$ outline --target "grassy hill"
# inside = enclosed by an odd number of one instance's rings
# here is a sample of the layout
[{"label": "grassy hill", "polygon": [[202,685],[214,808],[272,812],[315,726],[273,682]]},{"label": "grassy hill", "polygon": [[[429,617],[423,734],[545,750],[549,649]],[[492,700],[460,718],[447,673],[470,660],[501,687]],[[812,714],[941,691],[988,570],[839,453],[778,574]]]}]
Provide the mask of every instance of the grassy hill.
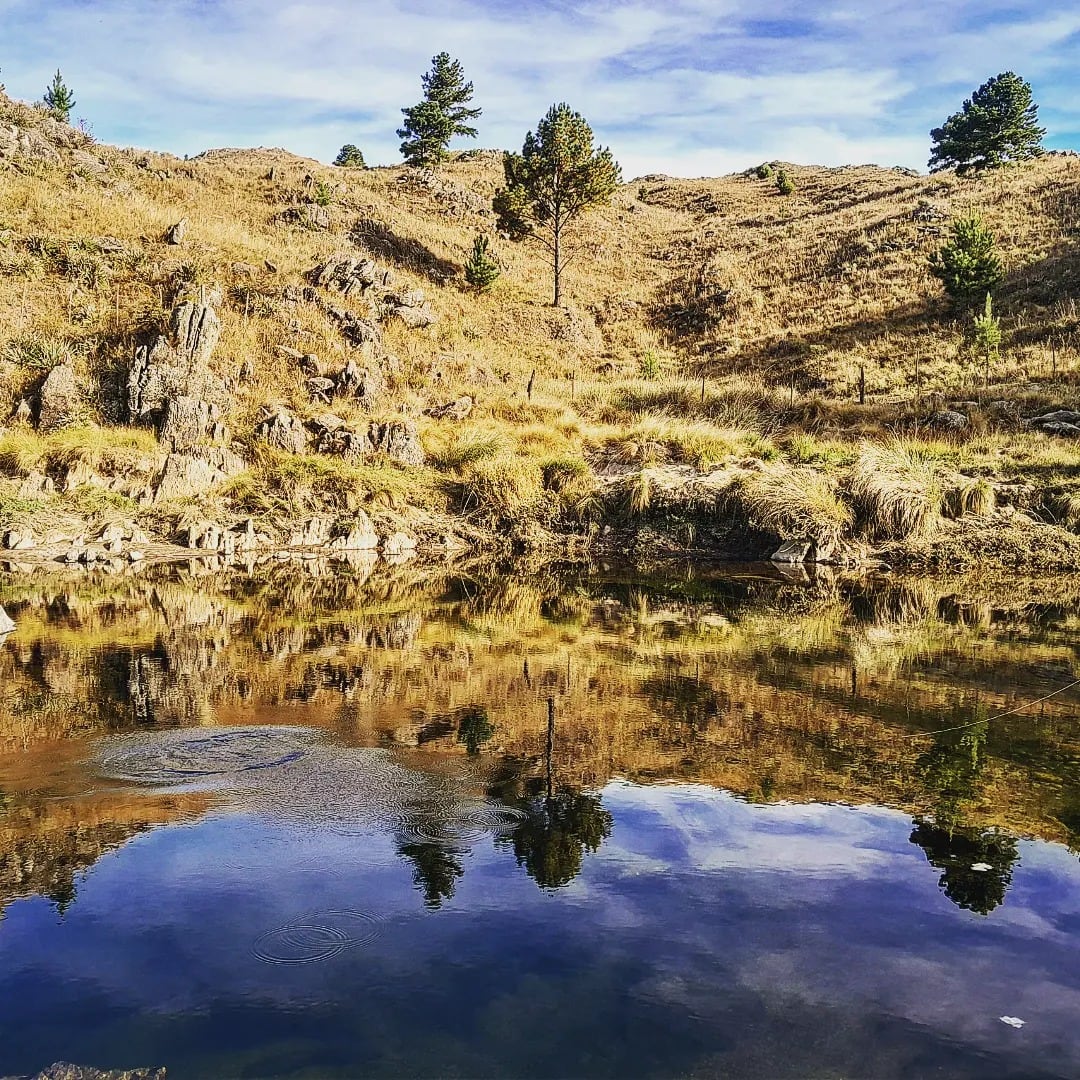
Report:
[{"label": "grassy hill", "polygon": [[[437,174],[402,168],[339,169],[278,150],[213,150],[191,160],[111,148],[0,95],[0,416],[13,416],[0,442],[0,526],[63,536],[119,515],[166,539],[198,519],[230,526],[250,517],[271,540],[286,540],[296,522],[314,514],[339,524],[364,512],[383,534],[402,527],[426,542],[453,535],[547,546],[557,537],[641,534],[645,525],[685,547],[712,546],[748,535],[816,542],[887,541],[964,528],[941,520],[986,517],[1018,534],[1003,560],[1024,561],[1031,523],[1046,524],[1054,561],[1078,565],[1075,539],[1053,526],[1080,523],[1080,461],[1066,438],[1028,429],[1023,419],[1076,402],[1079,158],[1055,153],[1031,165],[972,179],[866,166],[832,169],[785,166],[797,188],[788,198],[753,174],[692,181],[653,176],[633,180],[584,224],[565,281],[566,309],[550,307],[550,275],[539,250],[495,237],[489,199],[502,179],[498,152],[461,154]],[[182,450],[187,457],[211,454],[213,482],[160,491],[170,454],[148,422],[133,427],[128,382],[137,347],[153,344],[183,302],[213,307],[221,328],[205,373],[221,393],[216,429]],[[950,217],[973,208],[995,231],[1008,275],[996,303],[1006,335],[1002,357],[988,372],[971,351],[968,316],[952,312],[926,265]],[[492,291],[478,296],[464,282],[463,267],[477,232],[488,232],[504,273]],[[281,410],[307,428],[303,453],[275,448],[257,435],[266,416]],[[381,431],[368,453],[328,451],[327,413],[348,432]],[[59,410],[42,410],[43,381],[66,362],[76,385]],[[312,379],[335,380],[352,360],[373,392],[312,391]],[[334,264],[372,261],[379,282],[355,289]],[[950,433],[930,428],[933,415],[957,400],[964,424]],[[390,430],[423,449],[406,463],[393,458]],[[438,408],[466,398],[462,418],[438,417]],[[187,224],[179,244],[166,238],[180,220]]]}]

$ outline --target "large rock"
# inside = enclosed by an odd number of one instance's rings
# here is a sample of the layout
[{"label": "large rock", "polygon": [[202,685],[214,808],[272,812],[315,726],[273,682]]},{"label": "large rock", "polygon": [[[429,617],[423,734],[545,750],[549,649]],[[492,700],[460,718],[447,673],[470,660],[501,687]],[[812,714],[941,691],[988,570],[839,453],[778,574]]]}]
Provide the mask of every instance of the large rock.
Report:
[{"label": "large rock", "polygon": [[41,388],[38,427],[43,432],[50,432],[72,424],[78,420],[84,404],[84,395],[76,377],[71,362],[66,362],[58,365],[50,371]]},{"label": "large rock", "polygon": [[269,412],[257,428],[255,433],[257,437],[275,449],[298,454],[307,451],[308,435],[302,423],[295,415],[285,408],[280,408]]},{"label": "large rock", "polygon": [[168,332],[159,335],[151,345],[138,347],[128,380],[128,404],[130,420],[138,422],[151,418],[160,422],[164,415],[166,401],[171,398],[188,397],[202,400],[214,405],[225,405],[228,395],[223,382],[209,370],[208,362],[220,335],[220,321],[211,306],[187,301],[178,305],[172,313]]},{"label": "large rock", "polygon": [[16,624],[7,614],[3,607],[0,605],[0,636],[8,634],[16,629]]},{"label": "large rock", "polygon": [[438,316],[427,304],[417,307],[399,306],[394,311],[395,315],[410,329],[421,329],[431,326],[438,320]]},{"label": "large rock", "polygon": [[279,215],[279,220],[283,223],[313,230],[322,231],[330,229],[332,222],[332,216],[329,207],[314,204],[289,207]]},{"label": "large rock", "polygon": [[164,416],[158,436],[166,449],[172,452],[180,452],[190,450],[212,432],[220,417],[220,411],[217,406],[193,397],[182,395],[165,401]]},{"label": "large rock", "polygon": [[351,343],[358,346],[369,345],[381,349],[383,342],[382,332],[377,325],[346,310],[328,305],[326,312],[333,320],[337,322],[343,336]]},{"label": "large rock", "polygon": [[390,459],[406,465],[419,466],[424,464],[425,456],[415,422],[406,420],[370,425],[368,436],[374,451],[386,454]]},{"label": "large rock", "polygon": [[354,519],[350,525],[331,539],[329,548],[336,551],[373,551],[379,546],[379,538],[369,517],[362,509],[355,512]]},{"label": "large rock", "polygon": [[208,448],[196,454],[173,453],[166,458],[162,471],[154,484],[153,502],[157,503],[203,495],[216,486],[244,471],[246,464],[238,455],[224,448]]}]

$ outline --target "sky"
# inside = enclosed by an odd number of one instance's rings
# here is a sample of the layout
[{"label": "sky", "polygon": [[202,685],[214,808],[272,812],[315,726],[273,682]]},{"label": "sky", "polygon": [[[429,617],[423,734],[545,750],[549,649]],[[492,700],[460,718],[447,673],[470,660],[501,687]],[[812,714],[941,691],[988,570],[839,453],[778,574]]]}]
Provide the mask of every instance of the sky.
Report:
[{"label": "sky", "polygon": [[78,99],[73,118],[84,118],[100,141],[190,155],[221,146],[278,146],[328,162],[346,142],[359,145],[370,165],[398,163],[400,109],[421,99],[420,77],[440,50],[460,59],[475,86],[479,139],[453,145],[516,149],[552,103],[564,100],[588,119],[600,144],[610,146],[627,179],[653,172],[685,176],[719,175],[769,160],[828,165],[874,163],[926,169],[930,133],[982,83],[1001,71],[1014,70],[1031,83],[1050,148],[1080,147],[1080,6],[1073,0],[560,0],[50,0],[0,0],[0,78],[11,97],[39,99],[58,66]]}]

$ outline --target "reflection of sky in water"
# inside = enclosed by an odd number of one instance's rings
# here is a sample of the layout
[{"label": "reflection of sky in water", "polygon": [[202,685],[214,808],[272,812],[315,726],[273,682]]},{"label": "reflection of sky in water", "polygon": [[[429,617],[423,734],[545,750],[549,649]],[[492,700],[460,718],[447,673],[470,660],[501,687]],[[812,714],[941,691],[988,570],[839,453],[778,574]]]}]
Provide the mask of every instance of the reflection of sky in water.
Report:
[{"label": "reflection of sky in water", "polygon": [[[107,1065],[166,1064],[171,1076],[313,1072],[319,1075],[855,1075],[1068,1076],[1080,1073],[1080,865],[1062,847],[1024,842],[1006,901],[986,917],[958,908],[944,896],[922,850],[909,842],[911,818],[891,810],[787,805],[756,807],[702,787],[644,787],[614,783],[602,795],[615,827],[567,888],[542,891],[519,867],[506,843],[484,835],[464,851],[455,891],[437,911],[425,907],[392,833],[374,825],[351,834],[242,806],[140,836],[92,867],[64,919],[41,898],[14,903],[0,927],[0,1072],[31,1070],[59,1058]],[[379,919],[375,940],[318,963],[267,965],[251,951],[259,936],[313,912],[361,911]],[[1002,1014],[1026,1020],[1018,1031],[1000,1022]]]}]

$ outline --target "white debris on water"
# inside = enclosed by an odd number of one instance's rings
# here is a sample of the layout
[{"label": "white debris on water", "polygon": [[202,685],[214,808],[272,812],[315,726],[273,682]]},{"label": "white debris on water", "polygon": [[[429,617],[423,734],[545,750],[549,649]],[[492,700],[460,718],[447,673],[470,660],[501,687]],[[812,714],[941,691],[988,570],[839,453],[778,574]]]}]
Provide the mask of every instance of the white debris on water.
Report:
[{"label": "white debris on water", "polygon": [[1025,1022],[1023,1019],[1017,1017],[1005,1015],[999,1018],[1001,1022],[1007,1025],[1018,1029],[1024,1026]]}]

